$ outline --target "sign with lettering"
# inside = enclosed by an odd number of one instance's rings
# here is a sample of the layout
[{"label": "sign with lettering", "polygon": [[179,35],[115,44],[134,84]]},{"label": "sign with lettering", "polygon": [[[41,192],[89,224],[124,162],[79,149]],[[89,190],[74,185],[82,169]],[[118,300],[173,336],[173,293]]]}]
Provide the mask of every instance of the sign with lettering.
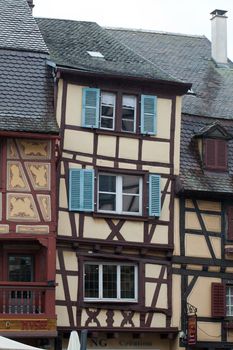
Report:
[{"label": "sign with lettering", "polygon": [[51,331],[56,330],[56,319],[46,319],[48,318],[40,319],[30,319],[26,318],[28,319],[20,319],[22,320],[16,319],[1,319],[0,322],[0,331],[21,331]]},{"label": "sign with lettering", "polygon": [[100,348],[98,349],[105,348],[120,349],[127,349],[125,348],[131,349],[135,348],[140,349],[149,349],[153,347],[154,350],[158,350],[159,349],[155,349],[154,345],[151,339],[129,339],[125,338],[121,339],[109,339],[102,337],[104,338],[99,337],[101,338],[92,338],[88,339],[88,347],[89,349],[94,348]]},{"label": "sign with lettering", "polygon": [[197,319],[196,315],[191,315],[193,316],[188,316],[187,329],[187,341],[188,345],[195,345],[197,341]]}]

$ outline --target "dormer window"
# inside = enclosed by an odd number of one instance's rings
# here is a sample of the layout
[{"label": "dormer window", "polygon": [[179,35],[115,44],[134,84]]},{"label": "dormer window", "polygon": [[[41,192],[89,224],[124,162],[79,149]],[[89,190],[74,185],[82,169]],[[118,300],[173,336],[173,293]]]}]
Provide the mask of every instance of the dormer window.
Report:
[{"label": "dormer window", "polygon": [[203,140],[204,142],[204,163],[205,169],[210,170],[222,171],[226,171],[227,169],[227,161],[228,157],[227,146],[227,141],[222,139],[213,139],[207,138]]},{"label": "dormer window", "polygon": [[197,141],[198,148],[200,156],[202,162],[203,170],[212,171],[223,172],[228,170],[228,142],[231,138],[232,140],[232,136],[219,122],[215,122],[215,123],[205,126],[198,131],[194,136]]}]

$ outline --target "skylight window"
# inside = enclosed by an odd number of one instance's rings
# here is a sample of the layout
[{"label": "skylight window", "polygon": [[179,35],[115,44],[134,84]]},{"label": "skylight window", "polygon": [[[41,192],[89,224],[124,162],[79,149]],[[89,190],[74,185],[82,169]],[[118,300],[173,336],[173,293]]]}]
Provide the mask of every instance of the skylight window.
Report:
[{"label": "skylight window", "polygon": [[96,58],[104,58],[104,57],[100,52],[96,51],[87,51],[87,52],[91,57]]}]

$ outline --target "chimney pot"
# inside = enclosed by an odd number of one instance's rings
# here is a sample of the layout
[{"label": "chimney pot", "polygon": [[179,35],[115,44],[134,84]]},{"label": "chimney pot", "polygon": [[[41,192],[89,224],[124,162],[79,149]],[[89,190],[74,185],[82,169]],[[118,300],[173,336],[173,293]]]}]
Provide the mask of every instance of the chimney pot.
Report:
[{"label": "chimney pot", "polygon": [[34,7],[33,0],[27,0],[29,6],[31,10],[32,11]]},{"label": "chimney pot", "polygon": [[212,52],[212,58],[217,62],[215,63],[223,64],[227,64],[228,60],[227,59],[227,16],[224,15],[228,12],[224,10],[221,10],[217,9],[209,13],[212,15],[211,22],[211,34],[212,48],[211,46]]}]

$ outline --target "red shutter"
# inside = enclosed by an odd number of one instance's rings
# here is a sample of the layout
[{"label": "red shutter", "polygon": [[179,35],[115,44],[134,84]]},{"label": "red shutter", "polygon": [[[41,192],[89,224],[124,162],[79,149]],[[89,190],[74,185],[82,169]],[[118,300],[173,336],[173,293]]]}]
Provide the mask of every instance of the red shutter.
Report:
[{"label": "red shutter", "polygon": [[225,317],[226,313],[226,291],[225,284],[221,283],[212,283],[211,288],[211,311],[212,317]]},{"label": "red shutter", "polygon": [[212,139],[205,139],[204,148],[204,157],[205,165],[207,169],[216,170],[227,170],[227,144],[226,140]]},{"label": "red shutter", "polygon": [[224,140],[216,140],[216,162],[217,168],[225,170],[227,169],[227,142]]},{"label": "red shutter", "polygon": [[215,150],[216,144],[214,139],[206,139],[205,142],[205,147],[204,151],[205,157],[205,165],[207,168],[211,168],[211,169],[215,168],[216,159],[215,158]]},{"label": "red shutter", "polygon": [[228,224],[227,233],[227,237],[229,240],[233,240],[233,207],[228,207],[227,213],[228,221],[227,219]]}]

